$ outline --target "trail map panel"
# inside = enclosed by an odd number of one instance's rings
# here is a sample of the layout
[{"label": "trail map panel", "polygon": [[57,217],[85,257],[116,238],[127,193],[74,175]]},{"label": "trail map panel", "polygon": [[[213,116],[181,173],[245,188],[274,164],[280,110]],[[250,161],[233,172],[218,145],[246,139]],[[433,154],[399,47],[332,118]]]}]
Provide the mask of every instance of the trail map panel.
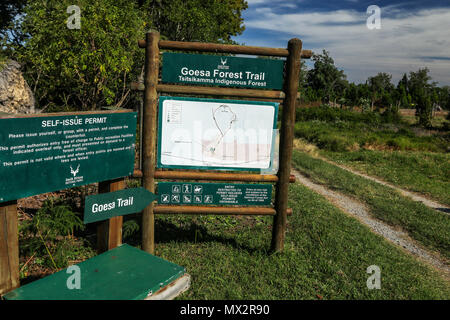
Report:
[{"label": "trail map panel", "polygon": [[253,171],[270,170],[273,165],[273,158],[275,142],[275,132],[278,107],[278,103],[245,101],[168,97],[160,97],[158,140],[158,168],[174,168]]},{"label": "trail map panel", "polygon": [[272,190],[272,185],[268,184],[254,184],[220,183],[201,183],[179,182],[158,182],[158,203],[166,205],[232,205],[267,206],[271,204]]},{"label": "trail map panel", "polygon": [[165,83],[180,83],[194,85],[206,85],[230,87],[240,87],[270,89],[281,89],[283,85],[283,75],[284,61],[280,60],[261,58],[248,58],[227,56],[209,55],[164,52],[163,59],[162,81]]},{"label": "trail map panel", "polygon": [[0,203],[39,194],[132,175],[134,164],[137,113],[127,112],[114,113],[100,112],[86,114],[80,113],[73,115],[54,115],[34,117],[0,118]]}]

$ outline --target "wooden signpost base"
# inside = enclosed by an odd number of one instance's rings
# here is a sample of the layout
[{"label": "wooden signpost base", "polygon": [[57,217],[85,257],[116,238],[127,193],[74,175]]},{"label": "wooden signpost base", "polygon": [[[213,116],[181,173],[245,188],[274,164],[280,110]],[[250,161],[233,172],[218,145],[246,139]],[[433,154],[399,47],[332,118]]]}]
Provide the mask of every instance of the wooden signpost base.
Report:
[{"label": "wooden signpost base", "polygon": [[0,295],[19,287],[19,256],[18,233],[17,201],[12,201],[6,203],[0,204]]},{"label": "wooden signpost base", "polygon": [[[122,234],[123,216],[117,216],[102,222],[101,222],[97,228],[97,249],[99,253],[101,253],[110,250],[119,246],[122,244]],[[125,188],[125,181],[122,179],[115,180],[107,181],[99,183],[99,193],[105,193],[117,191],[121,190]]]}]

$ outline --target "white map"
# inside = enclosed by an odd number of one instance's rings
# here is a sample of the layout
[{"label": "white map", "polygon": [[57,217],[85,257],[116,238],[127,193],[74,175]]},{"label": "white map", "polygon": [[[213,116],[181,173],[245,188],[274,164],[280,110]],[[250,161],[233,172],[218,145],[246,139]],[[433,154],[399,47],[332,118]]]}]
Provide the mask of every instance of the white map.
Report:
[{"label": "white map", "polygon": [[170,98],[163,101],[161,110],[162,114],[160,133],[160,161],[163,166],[223,167],[266,170],[270,168],[274,137],[274,118],[276,114],[277,104],[264,105],[244,104],[226,101],[220,102],[177,100],[171,100]]}]

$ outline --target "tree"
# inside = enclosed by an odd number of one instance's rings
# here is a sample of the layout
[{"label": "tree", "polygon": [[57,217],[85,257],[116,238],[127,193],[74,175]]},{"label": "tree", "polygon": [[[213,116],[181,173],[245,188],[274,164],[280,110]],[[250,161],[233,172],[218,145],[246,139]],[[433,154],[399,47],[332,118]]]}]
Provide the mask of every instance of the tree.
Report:
[{"label": "tree", "polygon": [[329,52],[324,49],[322,54],[314,54],[312,58],[314,62],[314,69],[309,70],[307,78],[308,85],[319,94],[323,101],[327,103],[342,96],[344,91],[348,84],[346,77],[343,71],[338,69],[334,64],[334,60],[329,56]]},{"label": "tree", "polygon": [[445,86],[439,89],[439,102],[442,108],[446,110],[450,110],[450,86]]},{"label": "tree", "polygon": [[429,68],[424,68],[419,70],[416,72],[410,72],[408,83],[408,90],[411,95],[412,100],[415,104],[416,108],[416,116],[418,119],[418,124],[428,128],[431,127],[431,123],[433,107],[432,98],[433,100],[433,90],[437,83],[434,82],[429,82],[433,79],[429,75]]},{"label": "tree", "polygon": [[350,83],[345,93],[346,103],[352,107],[358,105],[359,99],[359,97],[358,86],[353,83]]},{"label": "tree", "polygon": [[[371,94],[371,110],[373,110],[375,103],[379,107],[390,107],[392,100],[390,96],[393,89],[394,88],[391,82],[392,76],[386,73],[378,73],[375,77],[370,77],[367,81]],[[388,103],[388,105],[385,104]]]},{"label": "tree", "polygon": [[14,20],[15,16],[21,13],[26,0],[3,0],[0,4],[0,37],[5,37],[5,31],[9,29],[13,20]]},{"label": "tree", "polygon": [[244,30],[242,13],[248,6],[246,0],[172,0],[168,1],[160,0],[148,0],[144,1],[138,1],[141,5],[140,9],[144,11],[146,16],[146,21],[152,21],[153,28],[159,30],[162,36],[174,41],[199,41],[212,42],[233,43],[231,37],[241,34]]},{"label": "tree", "polygon": [[28,0],[24,10],[23,20],[15,29],[21,40],[8,39],[5,44],[11,49],[10,54],[23,65],[25,77],[34,91],[38,108],[54,111],[77,109],[92,110],[106,106],[121,107],[133,102],[133,93],[127,88],[130,82],[135,81],[142,72],[144,63],[144,50],[138,48],[137,40],[145,38],[145,32],[150,29],[160,29],[162,36],[172,40],[224,42],[232,42],[231,37],[243,31],[241,12],[248,6],[244,0],[207,1],[193,0],[149,1],[103,0],[79,0],[75,3],[81,8],[81,29],[69,29],[66,25],[68,18],[67,7],[74,4],[72,0],[51,1],[47,0]]},{"label": "tree", "polygon": [[406,84],[402,81],[400,81],[396,89],[395,93],[395,97],[398,108],[410,108],[410,101],[408,100],[407,87],[407,82]]},{"label": "tree", "polygon": [[6,59],[9,53],[7,43],[14,43],[19,46],[23,40],[23,35],[20,31],[20,26],[21,15],[23,11],[24,6],[27,0],[2,0],[0,3],[0,60]]},{"label": "tree", "polygon": [[54,106],[64,106],[68,109],[95,110],[103,106],[122,106],[129,98],[128,82],[140,71],[136,62],[141,53],[137,47],[137,40],[143,36],[145,25],[133,3],[125,0],[81,0],[77,2],[81,10],[81,29],[69,29],[66,24],[69,16],[65,10],[74,2],[70,0],[53,1],[37,0],[29,0],[24,9],[24,18],[21,27],[25,40],[23,44],[13,45],[14,55],[24,66],[24,72],[29,84],[33,88],[38,106],[52,110]]}]

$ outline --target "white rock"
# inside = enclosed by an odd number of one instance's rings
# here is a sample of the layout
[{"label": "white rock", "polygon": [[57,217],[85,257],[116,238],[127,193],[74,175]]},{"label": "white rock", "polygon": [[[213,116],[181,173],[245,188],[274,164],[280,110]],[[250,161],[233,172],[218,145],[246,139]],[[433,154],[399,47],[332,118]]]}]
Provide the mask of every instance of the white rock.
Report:
[{"label": "white rock", "polygon": [[35,113],[35,100],[32,92],[20,70],[20,64],[12,60],[7,60],[0,72],[0,112],[16,114],[18,113],[25,114]]}]

